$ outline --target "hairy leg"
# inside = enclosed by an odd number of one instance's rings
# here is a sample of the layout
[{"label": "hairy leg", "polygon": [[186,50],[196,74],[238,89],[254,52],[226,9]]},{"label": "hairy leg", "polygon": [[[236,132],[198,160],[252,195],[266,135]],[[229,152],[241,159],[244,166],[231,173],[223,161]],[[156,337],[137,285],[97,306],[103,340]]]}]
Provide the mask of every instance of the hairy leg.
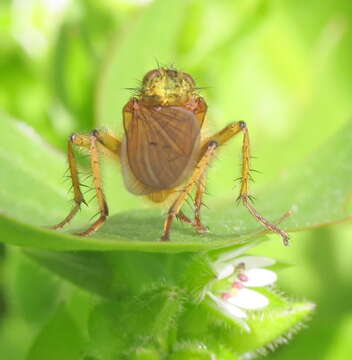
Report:
[{"label": "hairy leg", "polygon": [[[164,223],[164,232],[161,241],[169,241],[171,226],[173,220],[180,212],[180,210],[193,188],[194,185],[199,181],[214,155],[215,151],[219,144],[215,141],[210,141],[207,146],[206,150],[200,159],[191,177],[183,189],[180,194],[173,203],[170,208],[166,219]],[[189,219],[185,217],[183,213],[178,217],[182,220],[188,222]]]},{"label": "hairy leg", "polygon": [[271,231],[277,233],[282,237],[284,245],[288,245],[289,241],[289,237],[287,233],[279,228],[274,224],[266,219],[256,210],[251,202],[251,198],[249,194],[250,168],[250,146],[248,129],[245,122],[241,121],[230,124],[222,130],[206,140],[203,146],[202,153],[206,152],[207,144],[212,141],[216,141],[220,146],[224,144],[237,134],[243,132],[242,154],[241,187],[238,199],[242,201],[243,204],[256,219],[259,222],[266,228]]},{"label": "hairy leg", "polygon": [[70,222],[78,212],[82,203],[86,204],[85,200],[82,193],[79,178],[76,159],[74,153],[73,146],[83,147],[89,149],[95,189],[96,190],[99,207],[100,217],[90,228],[78,235],[88,235],[97,230],[105,221],[108,214],[108,210],[104,194],[102,188],[99,162],[98,155],[98,147],[102,150],[106,150],[119,157],[120,145],[120,141],[117,139],[106,133],[94,130],[91,135],[75,134],[71,135],[68,141],[68,147],[67,152],[69,168],[72,184],[74,196],[74,205],[70,212],[63,221],[51,227],[53,229],[61,228]]},{"label": "hairy leg", "polygon": [[206,185],[205,183],[206,179],[206,175],[204,172],[201,177],[199,179],[197,185],[197,189],[194,202],[195,206],[195,211],[194,226],[198,233],[205,233],[209,231],[206,226],[203,225],[201,221],[201,209],[203,205],[203,196],[206,189]]}]

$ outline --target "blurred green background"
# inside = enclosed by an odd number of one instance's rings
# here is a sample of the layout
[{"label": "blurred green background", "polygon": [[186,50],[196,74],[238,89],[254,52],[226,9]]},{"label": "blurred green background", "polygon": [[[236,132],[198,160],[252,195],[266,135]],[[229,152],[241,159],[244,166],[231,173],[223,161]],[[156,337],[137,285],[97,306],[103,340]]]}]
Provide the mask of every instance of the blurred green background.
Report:
[{"label": "blurred green background", "polygon": [[[352,67],[352,2],[345,0],[306,1],[296,0],[176,0],[141,1],[103,0],[0,0],[0,110],[30,125],[54,147],[64,152],[67,136],[72,132],[86,132],[95,127],[105,127],[121,135],[121,110],[131,94],[126,88],[136,87],[145,72],[155,67],[157,61],[164,66],[172,65],[193,75],[209,105],[208,122],[209,132],[216,131],[231,121],[245,120],[249,127],[255,158],[254,168],[260,170],[252,191],[260,196],[261,188],[271,185],[293,165],[297,164],[351,119]],[[352,353],[352,228],[350,223],[293,234],[291,248],[283,248],[278,240],[255,251],[296,264],[280,274],[279,286],[291,295],[312,300],[317,304],[317,310],[308,327],[267,358],[274,359],[349,359]],[[28,303],[40,310],[43,319],[49,314],[56,300],[49,296],[53,288],[67,289],[70,285],[38,268],[20,255],[15,248],[1,248],[0,279],[0,354],[11,354],[7,359],[23,359],[41,320],[22,310]],[[210,172],[209,201],[236,196],[233,180],[238,174],[240,140],[224,149]],[[110,163],[106,163],[106,192],[112,213],[149,205],[124,190],[119,172]],[[83,307],[78,298],[72,306]]]}]

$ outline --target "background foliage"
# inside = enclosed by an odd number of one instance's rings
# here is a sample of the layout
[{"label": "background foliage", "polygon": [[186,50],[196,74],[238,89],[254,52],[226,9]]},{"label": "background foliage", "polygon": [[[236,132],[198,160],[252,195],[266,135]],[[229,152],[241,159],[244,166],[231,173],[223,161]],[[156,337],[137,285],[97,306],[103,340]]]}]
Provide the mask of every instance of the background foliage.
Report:
[{"label": "background foliage", "polygon": [[[1,154],[12,165],[0,173],[3,187],[0,191],[2,212],[13,214],[36,225],[42,225],[43,217],[53,223],[63,215],[61,209],[69,206],[65,192],[68,187],[57,175],[65,171],[63,156],[53,149],[64,150],[67,135],[74,131],[84,132],[96,127],[106,127],[121,134],[121,108],[131,94],[125,88],[138,86],[138,81],[146,71],[156,66],[156,59],[163,65],[173,64],[194,76],[209,104],[209,131],[215,131],[233,120],[245,120],[249,127],[256,158],[254,165],[260,172],[253,187],[259,198],[266,196],[260,189],[273,188],[290,175],[290,168],[298,169],[300,163],[349,121],[351,115],[352,5],[347,1],[265,1],[261,0],[181,1],[160,0],[152,4],[112,0],[93,1],[3,0],[0,4],[0,107],[5,115],[19,119],[34,128],[50,145],[47,151],[34,152],[29,164],[23,164],[19,155],[7,151],[7,146],[16,143],[18,154],[25,154],[29,144],[3,120]],[[352,295],[350,263],[352,255],[351,225],[340,225],[293,234],[293,245],[286,250],[278,240],[263,244],[256,252],[288,261],[297,265],[280,273],[280,287],[299,297],[306,297],[318,304],[317,310],[309,327],[270,357],[274,359],[293,359],[303,353],[305,358],[332,359],[346,359],[351,352],[352,314],[350,306]],[[89,296],[38,266],[13,247],[1,248],[0,268],[1,298],[0,312],[0,351],[4,358],[24,359],[30,347],[30,358],[37,359],[35,346],[31,347],[34,338],[44,325],[49,329],[67,328],[67,321],[76,320],[67,336],[67,341],[80,342],[80,333],[75,330],[75,324],[85,318],[95,303]],[[210,172],[208,203],[215,204],[236,196],[233,180],[238,174],[239,140],[224,149]],[[113,164],[107,163],[105,182],[111,213],[150,206],[123,190],[121,177]],[[312,188],[322,180],[319,172],[302,174],[299,185]],[[334,154],[330,154],[316,169],[338,172],[334,166]],[[95,211],[89,210],[80,215],[79,225],[85,223]],[[10,189],[37,194],[35,198],[23,195],[21,199]],[[23,170],[23,177],[9,176],[16,165]],[[292,206],[288,193],[284,193],[281,200]],[[54,189],[55,198],[45,196]],[[49,161],[56,157],[61,166]],[[58,320],[51,319],[54,308]],[[60,357],[71,356],[63,351]],[[35,173],[26,169],[37,167]],[[335,182],[329,187],[333,194]],[[32,205],[36,198],[39,205]]]}]

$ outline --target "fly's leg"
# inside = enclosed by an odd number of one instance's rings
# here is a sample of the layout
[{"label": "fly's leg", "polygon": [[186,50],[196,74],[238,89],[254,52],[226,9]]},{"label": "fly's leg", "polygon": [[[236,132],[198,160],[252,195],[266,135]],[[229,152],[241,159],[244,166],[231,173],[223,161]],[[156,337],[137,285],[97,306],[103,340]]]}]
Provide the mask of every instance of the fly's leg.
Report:
[{"label": "fly's leg", "polygon": [[274,222],[275,225],[279,225],[281,223],[287,218],[293,214],[293,211],[291,210],[289,210],[285,212],[278,220]]},{"label": "fly's leg", "polygon": [[239,198],[253,216],[265,227],[269,230],[279,234],[282,238],[284,245],[287,246],[289,245],[289,237],[287,233],[282,230],[272,223],[267,220],[255,209],[250,200],[249,193],[250,167],[250,146],[248,130],[245,123],[242,121],[241,125],[243,133],[242,158],[242,173],[241,188]]},{"label": "fly's leg", "polygon": [[[214,155],[215,151],[218,146],[217,141],[210,141],[207,146],[194,171],[190,179],[184,188],[181,193],[176,199],[170,208],[166,219],[164,223],[164,232],[161,241],[169,241],[171,225],[173,221],[174,217],[178,215],[182,206],[192,190],[193,186],[199,181]],[[178,217],[182,220],[183,213]]]},{"label": "fly's leg", "polygon": [[180,210],[176,216],[176,218],[182,222],[189,224],[193,226],[194,226],[194,225],[193,221]]},{"label": "fly's leg", "polygon": [[203,204],[203,197],[206,187],[205,183],[205,179],[206,177],[204,172],[201,177],[199,179],[197,186],[197,190],[195,198],[195,211],[194,226],[198,233],[205,233],[209,231],[206,226],[203,225],[201,221],[201,208]]},{"label": "fly's leg", "polygon": [[98,219],[85,231],[77,234],[81,236],[86,236],[91,234],[99,229],[104,223],[109,213],[108,208],[102,188],[102,182],[100,170],[99,159],[99,155],[97,145],[98,141],[94,130],[92,136],[90,136],[90,151],[91,165],[93,177],[93,181],[96,192],[100,215]]},{"label": "fly's leg", "polygon": [[188,217],[180,210],[176,216],[176,218],[185,223],[192,225],[198,233],[205,233],[209,231],[201,222],[201,220],[200,211],[203,204],[202,200],[204,192],[205,192],[205,174],[203,173],[201,177],[199,179],[197,183],[197,189],[195,198],[194,202],[195,208],[194,222]]},{"label": "fly's leg", "polygon": [[88,235],[95,231],[104,223],[103,217],[107,217],[108,211],[106,204],[104,195],[101,188],[101,183],[100,170],[98,160],[98,146],[100,151],[107,151],[119,157],[121,144],[120,141],[107,133],[94,130],[91,135],[75,134],[71,135],[68,142],[68,152],[67,150],[69,169],[73,188],[75,205],[65,219],[56,225],[50,227],[53,229],[61,228],[71,221],[80,209],[82,203],[87,204],[84,199],[83,195],[80,188],[80,184],[77,167],[77,163],[74,154],[73,145],[90,149],[91,165],[93,172],[94,186],[95,184],[100,211],[100,218],[86,231],[78,235]]},{"label": "fly's leg", "polygon": [[118,157],[120,156],[121,145],[121,141],[117,139],[108,133],[104,131],[100,131],[96,129],[92,131],[92,135],[97,139],[98,143],[98,147],[99,151],[107,152],[106,151],[106,150],[111,154]]},{"label": "fly's leg", "polygon": [[67,155],[69,167],[70,176],[71,178],[74,196],[74,205],[70,212],[63,221],[49,228],[54,229],[58,229],[63,227],[71,221],[80,209],[82,203],[87,204],[84,198],[80,188],[80,183],[78,173],[77,164],[73,149],[73,145],[76,145],[88,147],[89,146],[89,142],[85,135],[78,135],[74,134],[69,137],[67,151]]},{"label": "fly's leg", "polygon": [[277,233],[282,237],[284,245],[288,246],[289,242],[289,237],[287,233],[279,228],[274,224],[265,219],[259,212],[255,209],[250,200],[249,192],[250,170],[250,146],[248,130],[245,122],[241,121],[229,125],[222,130],[218,133],[208,139],[208,141],[217,141],[221,145],[225,143],[229,140],[235,135],[241,132],[243,133],[242,156],[241,186],[240,193],[238,199],[242,201],[243,205],[246,206],[249,211],[256,219],[259,222],[266,228],[271,231]]}]

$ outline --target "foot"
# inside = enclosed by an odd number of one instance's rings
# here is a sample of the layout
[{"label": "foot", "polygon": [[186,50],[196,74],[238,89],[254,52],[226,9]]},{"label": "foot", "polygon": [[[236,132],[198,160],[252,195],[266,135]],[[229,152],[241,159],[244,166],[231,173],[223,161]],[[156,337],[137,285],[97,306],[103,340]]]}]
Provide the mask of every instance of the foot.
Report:
[{"label": "foot", "polygon": [[208,227],[207,227],[200,223],[201,224],[194,224],[194,227],[199,234],[209,233],[209,231]]},{"label": "foot", "polygon": [[170,240],[169,236],[164,234],[160,239],[161,243],[162,242],[170,241]]}]

